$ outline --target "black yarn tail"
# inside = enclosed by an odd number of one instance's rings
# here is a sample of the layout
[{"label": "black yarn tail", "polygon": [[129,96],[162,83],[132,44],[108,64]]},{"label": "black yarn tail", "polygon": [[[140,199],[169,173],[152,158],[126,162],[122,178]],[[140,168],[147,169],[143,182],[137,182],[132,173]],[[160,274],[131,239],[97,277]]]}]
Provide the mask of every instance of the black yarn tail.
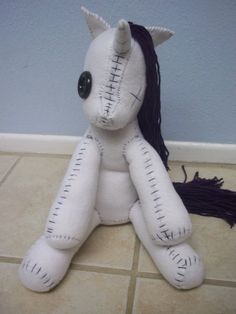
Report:
[{"label": "black yarn tail", "polygon": [[229,224],[232,228],[236,222],[236,191],[232,191],[221,188],[224,182],[222,178],[215,177],[211,179],[200,178],[197,171],[194,176],[192,181],[187,182],[187,175],[184,166],[182,166],[183,171],[185,175],[185,178],[184,182],[174,182],[173,184],[177,192],[180,196],[189,213],[196,214],[204,216],[210,216],[223,219]]}]

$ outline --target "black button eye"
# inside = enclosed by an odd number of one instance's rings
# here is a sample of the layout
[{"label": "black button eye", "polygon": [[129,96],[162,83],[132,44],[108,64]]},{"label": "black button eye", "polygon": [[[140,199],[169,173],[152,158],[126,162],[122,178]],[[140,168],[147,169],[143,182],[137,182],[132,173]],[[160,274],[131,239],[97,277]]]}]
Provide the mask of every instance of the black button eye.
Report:
[{"label": "black button eye", "polygon": [[89,95],[91,90],[92,84],[92,76],[90,72],[86,71],[84,71],[80,76],[78,83],[78,92],[79,96],[83,99],[86,99]]}]

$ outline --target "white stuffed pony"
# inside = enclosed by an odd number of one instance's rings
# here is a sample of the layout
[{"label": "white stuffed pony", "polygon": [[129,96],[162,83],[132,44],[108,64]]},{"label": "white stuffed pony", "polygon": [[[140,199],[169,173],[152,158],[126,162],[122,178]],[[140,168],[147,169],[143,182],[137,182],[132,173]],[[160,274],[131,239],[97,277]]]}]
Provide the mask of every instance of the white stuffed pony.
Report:
[{"label": "white stuffed pony", "polygon": [[[198,255],[185,241],[191,234],[192,227],[188,213],[182,201],[174,189],[165,167],[158,153],[144,138],[139,126],[137,116],[144,101],[148,80],[143,50],[138,42],[132,35],[132,24],[120,19],[116,28],[112,28],[100,17],[82,8],[93,39],[86,56],[84,71],[80,77],[78,89],[80,95],[83,99],[83,109],[90,123],[89,128],[81,140],[73,155],[69,167],[57,196],[51,208],[44,233],[29,250],[20,267],[20,277],[23,285],[32,290],[41,292],[50,290],[60,282],[68,270],[72,258],[97,225],[113,225],[131,222],[140,240],[167,281],[178,289],[191,289],[201,284],[204,276],[203,264]],[[169,30],[157,27],[142,27],[142,32],[147,33],[155,46],[167,40],[172,34]]]}]

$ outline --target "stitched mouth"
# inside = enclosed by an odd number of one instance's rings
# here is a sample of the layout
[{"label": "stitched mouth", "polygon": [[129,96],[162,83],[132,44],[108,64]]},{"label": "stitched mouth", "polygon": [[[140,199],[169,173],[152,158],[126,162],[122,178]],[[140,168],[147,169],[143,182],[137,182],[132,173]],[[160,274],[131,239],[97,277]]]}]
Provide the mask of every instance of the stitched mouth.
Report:
[{"label": "stitched mouth", "polygon": [[100,116],[102,117],[98,117],[96,120],[97,124],[101,127],[106,128],[111,128],[113,124],[113,120],[110,118],[104,117],[106,116]]}]

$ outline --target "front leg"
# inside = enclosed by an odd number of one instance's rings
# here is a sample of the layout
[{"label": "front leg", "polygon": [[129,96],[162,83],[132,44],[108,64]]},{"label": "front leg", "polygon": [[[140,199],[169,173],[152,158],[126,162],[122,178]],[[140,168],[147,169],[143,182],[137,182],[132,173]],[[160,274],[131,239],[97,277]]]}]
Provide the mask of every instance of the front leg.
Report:
[{"label": "front leg", "polygon": [[47,241],[52,247],[60,249],[67,249],[78,245],[82,240],[84,234],[88,228],[95,205],[96,195],[100,164],[100,153],[94,140],[90,135],[85,135],[80,142],[73,155],[68,169],[57,196],[51,208],[45,230],[45,237]]},{"label": "front leg", "polygon": [[126,145],[125,154],[129,166],[131,178],[134,184],[138,194],[147,228],[153,241],[160,245],[171,245],[179,243],[183,241],[190,236],[192,227],[188,213],[182,201],[174,188],[166,170],[158,154],[149,143],[140,137],[136,137]]}]

